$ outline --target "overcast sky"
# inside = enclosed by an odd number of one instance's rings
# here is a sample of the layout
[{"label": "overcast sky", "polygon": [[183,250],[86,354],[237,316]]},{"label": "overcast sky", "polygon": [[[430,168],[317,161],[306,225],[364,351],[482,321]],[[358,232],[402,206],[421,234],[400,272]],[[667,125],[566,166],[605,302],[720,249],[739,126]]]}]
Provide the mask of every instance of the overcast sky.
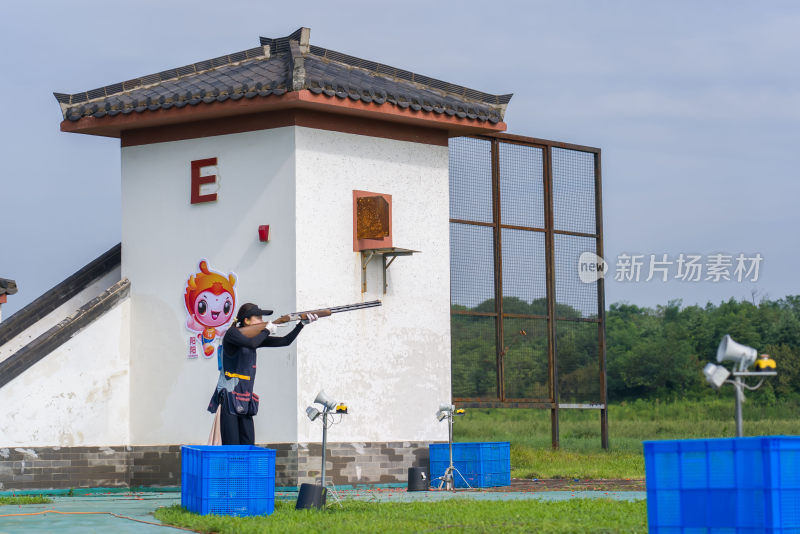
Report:
[{"label": "overcast sky", "polygon": [[[238,1],[223,3],[200,0],[125,3],[70,1],[5,3],[0,21],[0,61],[3,128],[0,135],[3,174],[0,191],[0,276],[17,280],[20,290],[1,310],[6,317],[120,241],[120,161],[118,140],[60,133],[61,114],[51,92],[75,93],[259,45],[258,36],[281,37],[304,25],[311,28],[311,43],[491,93],[514,93],[505,118],[511,133],[602,147],[606,259],[610,265],[606,303],[625,301],[650,306],[680,298],[687,304],[766,296],[777,299],[798,291],[800,168],[800,4],[793,2],[464,2],[406,1],[399,3]],[[650,253],[674,260],[680,254],[762,255],[758,282],[645,282]],[[645,255],[641,281],[616,282],[613,278],[620,253]]]}]

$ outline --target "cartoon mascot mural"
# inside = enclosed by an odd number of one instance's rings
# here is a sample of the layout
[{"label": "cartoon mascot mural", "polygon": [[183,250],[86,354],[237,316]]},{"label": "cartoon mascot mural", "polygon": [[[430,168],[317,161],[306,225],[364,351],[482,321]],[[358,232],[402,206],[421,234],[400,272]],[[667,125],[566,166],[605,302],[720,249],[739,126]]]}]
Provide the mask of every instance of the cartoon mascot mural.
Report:
[{"label": "cartoon mascot mural", "polygon": [[188,313],[187,328],[193,333],[189,340],[189,358],[196,358],[199,351],[206,358],[212,358],[216,351],[218,359],[218,365],[221,365],[221,340],[226,331],[233,316],[236,304],[235,289],[236,277],[234,273],[230,273],[226,276],[220,273],[209,270],[207,260],[201,260],[199,264],[199,272],[190,275],[186,283],[184,298],[186,309]]}]

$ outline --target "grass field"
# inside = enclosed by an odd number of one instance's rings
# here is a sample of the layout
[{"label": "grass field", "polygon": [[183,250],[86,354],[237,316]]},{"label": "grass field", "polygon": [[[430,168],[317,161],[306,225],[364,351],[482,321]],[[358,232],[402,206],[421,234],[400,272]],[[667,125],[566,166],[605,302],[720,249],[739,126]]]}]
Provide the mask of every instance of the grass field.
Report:
[{"label": "grass field", "polygon": [[42,495],[26,495],[24,496],[0,496],[0,505],[18,505],[41,504],[45,504],[53,502],[51,499]]},{"label": "grass field", "polygon": [[[455,420],[454,431],[456,441],[511,441],[512,477],[524,478],[644,478],[644,465],[641,444],[643,440],[731,437],[735,434],[733,398],[719,398],[714,400],[673,402],[641,401],[609,405],[609,451],[600,449],[599,410],[560,410],[560,451],[551,450],[550,410],[520,409],[469,409],[464,417]],[[795,403],[779,403],[769,407],[746,401],[743,407],[744,435],[800,435],[800,407]]]},{"label": "grass field", "polygon": [[[615,404],[609,407],[610,451],[600,449],[599,415],[597,411],[562,410],[560,420],[561,450],[550,449],[550,411],[515,409],[470,409],[454,426],[456,441],[510,441],[512,476],[519,478],[644,478],[644,467],[641,444],[642,440],[729,437],[735,433],[733,398],[719,398],[707,401],[653,402],[643,401]],[[581,532],[604,533],[646,532],[646,502],[577,499],[555,502],[529,501],[479,501],[459,499],[433,503],[372,503],[346,501],[342,507],[332,506],[323,511],[295,511],[293,503],[277,502],[275,513],[270,517],[238,518],[194,515],[177,506],[156,510],[156,518],[164,522],[202,532],[237,533],[278,532],[413,532],[447,530],[459,532]],[[749,402],[744,405],[744,435],[800,435],[800,406],[791,402],[767,406]]]},{"label": "grass field", "polygon": [[481,501],[458,499],[433,503],[370,503],[347,501],[341,506],[332,506],[323,511],[309,510],[295,511],[293,503],[277,502],[275,513],[266,517],[242,518],[194,515],[177,506],[158,509],[154,515],[159,521],[203,532],[217,532],[221,534],[273,532],[299,532],[356,533],[433,532],[444,530],[459,532],[487,532],[520,533],[525,532],[558,533],[609,533],[646,532],[646,503],[642,501],[633,502],[587,499],[552,502],[528,501]]}]

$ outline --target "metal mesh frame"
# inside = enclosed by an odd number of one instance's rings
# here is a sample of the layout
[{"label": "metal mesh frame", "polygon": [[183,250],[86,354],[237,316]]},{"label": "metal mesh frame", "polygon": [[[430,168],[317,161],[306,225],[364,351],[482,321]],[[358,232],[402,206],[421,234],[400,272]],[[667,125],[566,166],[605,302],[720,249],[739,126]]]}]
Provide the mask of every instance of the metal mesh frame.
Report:
[{"label": "metal mesh frame", "polygon": [[509,402],[523,402],[533,399],[548,399],[550,394],[549,380],[547,320],[521,317],[507,317],[503,318],[504,345],[502,362],[505,399]]},{"label": "metal mesh frame", "polygon": [[451,223],[450,227],[451,267],[451,305],[455,307],[474,308],[489,299],[493,299],[495,294],[493,250],[493,239],[491,227],[456,223]]},{"label": "metal mesh frame", "polygon": [[503,224],[544,229],[544,149],[527,145],[503,142],[498,145],[500,197],[502,220]]},{"label": "metal mesh frame", "polygon": [[450,163],[452,394],[457,405],[476,407],[538,407],[552,410],[553,447],[558,447],[558,410],[566,408],[600,408],[602,447],[608,447],[605,360],[604,280],[585,282],[579,275],[579,259],[585,251],[603,256],[600,149],[506,134],[451,138]]},{"label": "metal mesh frame", "polygon": [[581,282],[578,271],[580,255],[585,252],[596,253],[596,239],[587,237],[559,234],[555,234],[554,239],[556,319],[566,319],[585,318],[596,319],[598,315],[598,288],[597,284]]},{"label": "metal mesh frame", "polygon": [[490,316],[480,316],[454,315],[451,322],[451,344],[452,352],[461,356],[452,363],[452,392],[454,397],[466,397],[480,400],[491,401],[497,398],[497,369],[495,338],[496,322],[496,317]]},{"label": "metal mesh frame", "polygon": [[602,402],[598,377],[599,335],[597,322],[587,322],[556,320],[556,334],[559,402],[563,403],[576,404],[596,404]]},{"label": "metal mesh frame", "polygon": [[575,150],[552,147],[552,171],[554,222],[554,229],[594,234],[596,228],[595,195],[594,154]]},{"label": "metal mesh frame", "polygon": [[515,313],[531,315],[546,315],[547,282],[546,277],[546,236],[544,232],[537,232],[506,228],[501,228],[501,246],[504,313]]},{"label": "metal mesh frame", "polygon": [[460,138],[459,142],[450,148],[450,163],[449,167],[450,183],[450,219],[489,223],[493,222],[492,173],[492,162],[491,157],[492,143],[488,139],[468,138]]}]

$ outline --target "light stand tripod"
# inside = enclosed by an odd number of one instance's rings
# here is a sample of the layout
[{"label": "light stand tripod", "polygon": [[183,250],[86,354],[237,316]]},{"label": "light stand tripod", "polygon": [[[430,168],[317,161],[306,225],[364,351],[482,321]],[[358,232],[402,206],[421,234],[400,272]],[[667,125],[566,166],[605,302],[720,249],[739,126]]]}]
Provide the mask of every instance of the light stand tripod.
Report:
[{"label": "light stand tripod", "polygon": [[440,481],[439,490],[444,486],[447,491],[455,491],[454,473],[457,473],[462,479],[468,488],[472,489],[462,473],[454,466],[453,457],[453,418],[456,416],[464,416],[464,410],[455,410],[455,407],[451,405],[441,405],[437,417],[440,422],[447,417],[448,423],[449,462],[449,465],[442,476],[435,479]]},{"label": "light stand tripod", "polygon": [[327,485],[325,481],[326,465],[326,453],[327,441],[328,419],[331,410],[326,405],[322,413],[323,436],[322,441],[322,451],[321,480],[320,485],[329,490],[334,497],[337,503],[341,505],[341,501],[335,489],[335,486],[331,483]]},{"label": "light stand tripod", "polygon": [[[719,389],[725,382],[734,385],[736,391],[735,402],[736,437],[743,437],[742,420],[742,404],[745,399],[744,390],[757,390],[768,376],[776,376],[778,372],[765,370],[770,368],[775,369],[777,364],[766,354],[762,354],[759,360],[756,349],[736,342],[727,333],[723,338],[717,350],[716,358],[718,363],[729,361],[736,362],[733,372],[728,371],[724,366],[715,364],[710,362],[704,367],[703,372],[707,380],[712,387]],[[745,383],[744,377],[757,377],[762,379],[754,387]],[[746,370],[754,363],[759,370],[755,372]],[[733,381],[727,378],[733,374]]]},{"label": "light stand tripod", "polygon": [[325,395],[324,391],[319,391],[314,403],[323,406],[322,412],[310,405],[306,410],[306,414],[312,422],[322,416],[323,435],[322,440],[320,484],[301,483],[296,506],[297,509],[314,508],[324,508],[328,489],[341,506],[341,501],[332,483],[327,485],[325,480],[326,468],[327,431],[330,425],[335,424],[329,417],[335,414],[343,415],[347,413],[346,405],[334,402]]}]

